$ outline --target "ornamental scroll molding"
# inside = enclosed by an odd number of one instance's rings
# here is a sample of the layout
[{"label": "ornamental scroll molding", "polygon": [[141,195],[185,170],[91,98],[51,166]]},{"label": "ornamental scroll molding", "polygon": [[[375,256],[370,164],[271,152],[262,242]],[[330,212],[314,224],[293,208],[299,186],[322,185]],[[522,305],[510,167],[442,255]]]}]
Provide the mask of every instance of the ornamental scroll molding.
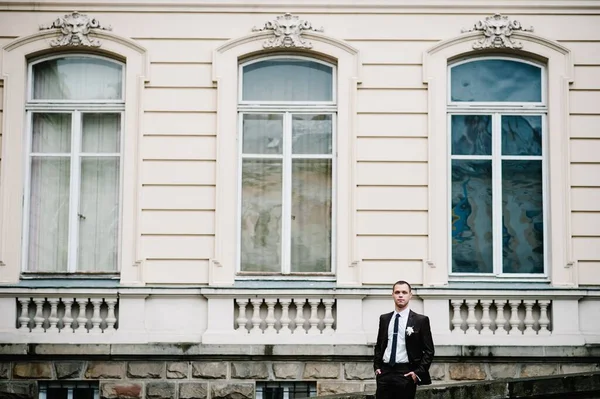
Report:
[{"label": "ornamental scroll molding", "polygon": [[282,16],[278,16],[275,20],[267,21],[263,28],[252,27],[252,32],[268,31],[272,31],[274,37],[266,40],[263,44],[264,49],[281,48],[303,48],[308,49],[312,48],[312,43],[302,38],[301,35],[305,31],[323,32],[323,28],[314,29],[310,22],[304,20],[300,20],[298,16],[293,16],[289,13],[286,13]]},{"label": "ornamental scroll molding", "polygon": [[52,47],[73,46],[78,46],[97,47],[101,46],[100,41],[89,37],[90,29],[98,29],[110,31],[113,27],[101,25],[99,21],[95,18],[91,18],[84,14],[75,11],[58,18],[49,25],[41,25],[40,30],[60,29],[60,37],[49,42]]},{"label": "ornamental scroll molding", "polygon": [[481,20],[476,23],[472,29],[463,29],[462,33],[477,31],[482,32],[485,37],[475,42],[472,47],[476,50],[487,49],[507,48],[514,49],[522,49],[522,43],[512,40],[511,36],[514,31],[520,31],[533,32],[533,27],[527,28],[523,28],[519,21],[509,19],[509,17],[497,13],[492,16],[486,17],[485,20]]}]

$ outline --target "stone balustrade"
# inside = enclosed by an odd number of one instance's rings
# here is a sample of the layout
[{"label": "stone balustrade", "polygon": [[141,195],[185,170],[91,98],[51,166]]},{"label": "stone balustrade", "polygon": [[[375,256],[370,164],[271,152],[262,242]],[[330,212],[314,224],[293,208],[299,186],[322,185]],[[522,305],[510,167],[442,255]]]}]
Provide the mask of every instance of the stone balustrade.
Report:
[{"label": "stone balustrade", "polygon": [[288,335],[292,334],[327,335],[333,334],[335,330],[335,299],[315,297],[304,298],[254,297],[243,297],[234,299],[235,313],[235,330],[242,334],[277,334]]},{"label": "stone balustrade", "polygon": [[450,300],[450,308],[451,330],[453,334],[510,335],[533,335],[548,336],[552,331],[551,321],[552,309],[552,299],[489,298],[478,299],[474,298],[455,298]]},{"label": "stone balustrade", "polygon": [[108,333],[116,330],[118,326],[118,298],[115,296],[95,297],[27,296],[16,297],[18,315],[16,327],[20,332],[31,333],[72,333],[81,334]]}]

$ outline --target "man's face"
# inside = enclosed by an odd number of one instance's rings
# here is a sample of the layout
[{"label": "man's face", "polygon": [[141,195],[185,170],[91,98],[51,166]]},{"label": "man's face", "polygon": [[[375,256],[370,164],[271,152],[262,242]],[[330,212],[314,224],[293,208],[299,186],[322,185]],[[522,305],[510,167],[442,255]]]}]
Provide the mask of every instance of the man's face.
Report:
[{"label": "man's face", "polygon": [[396,309],[401,310],[405,309],[409,302],[412,297],[412,294],[407,284],[396,284],[393,289],[393,297]]}]

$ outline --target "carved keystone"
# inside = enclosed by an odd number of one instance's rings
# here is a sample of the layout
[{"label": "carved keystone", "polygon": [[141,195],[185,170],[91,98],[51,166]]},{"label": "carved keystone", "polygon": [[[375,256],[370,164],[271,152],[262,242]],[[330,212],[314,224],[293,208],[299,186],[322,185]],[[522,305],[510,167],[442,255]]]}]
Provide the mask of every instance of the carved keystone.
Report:
[{"label": "carved keystone", "polygon": [[312,42],[304,40],[301,36],[304,31],[322,32],[324,28],[314,29],[311,23],[304,20],[300,20],[298,16],[293,16],[289,13],[285,13],[283,16],[279,16],[274,20],[266,22],[263,28],[257,28],[255,27],[251,30],[255,32],[266,31],[272,31],[274,37],[265,41],[262,46],[267,49],[276,48],[303,48],[308,49],[312,48]]},{"label": "carved keystone", "polygon": [[486,17],[485,20],[481,20],[476,23],[472,29],[463,29],[462,32],[467,32],[478,31],[482,32],[485,37],[475,42],[472,47],[477,50],[484,49],[504,48],[519,49],[523,47],[521,43],[512,40],[511,36],[514,31],[520,31],[533,32],[533,27],[527,28],[523,28],[520,22],[514,20],[510,20],[507,16],[503,16],[499,14],[495,14],[492,16]]},{"label": "carved keystone", "polygon": [[98,47],[102,45],[99,41],[89,37],[91,29],[99,29],[109,31],[113,29],[109,26],[102,26],[97,19],[86,16],[75,11],[70,14],[67,14],[54,20],[50,25],[44,25],[40,26],[40,30],[60,29],[60,37],[49,42],[52,47],[69,46],[77,46]]}]

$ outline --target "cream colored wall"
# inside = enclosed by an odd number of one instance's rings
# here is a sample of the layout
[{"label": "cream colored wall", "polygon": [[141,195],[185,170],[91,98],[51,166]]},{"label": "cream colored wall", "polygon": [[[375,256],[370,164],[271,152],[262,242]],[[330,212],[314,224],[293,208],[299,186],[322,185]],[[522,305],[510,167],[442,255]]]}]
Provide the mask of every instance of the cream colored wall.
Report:
[{"label": "cream colored wall", "polygon": [[[499,8],[480,8],[477,13],[433,8],[423,12],[397,7],[380,12],[365,7],[363,14],[346,13],[343,8],[325,9],[313,6],[310,13],[287,4],[279,8],[269,8],[271,13],[253,11],[202,13],[202,7],[186,13],[175,7],[168,14],[145,8],[143,13],[135,13],[135,7],[100,7],[91,12],[80,6],[71,7],[111,25],[115,34],[133,39],[146,48],[150,56],[150,80],[144,91],[141,147],[142,167],[141,214],[140,227],[144,280],[150,283],[208,283],[209,260],[214,256],[216,160],[216,90],[211,74],[213,50],[230,39],[247,35],[253,26],[260,26],[287,10],[325,29],[325,34],[345,41],[359,50],[363,65],[362,79],[357,98],[356,239],[364,284],[386,284],[401,277],[418,284],[423,281],[422,263],[428,254],[428,219],[428,193],[427,86],[422,83],[422,53],[440,41],[455,37],[478,20],[495,12],[502,12],[528,26],[534,26],[535,34],[558,42],[572,50],[575,64],[575,81],[570,90],[570,157],[573,258],[578,262],[579,284],[600,284],[600,100],[600,15],[587,15],[580,10],[531,8],[521,14]],[[5,43],[16,37],[35,33],[39,24],[46,24],[69,11],[46,6],[43,13],[27,11],[0,12],[0,42]]]}]

